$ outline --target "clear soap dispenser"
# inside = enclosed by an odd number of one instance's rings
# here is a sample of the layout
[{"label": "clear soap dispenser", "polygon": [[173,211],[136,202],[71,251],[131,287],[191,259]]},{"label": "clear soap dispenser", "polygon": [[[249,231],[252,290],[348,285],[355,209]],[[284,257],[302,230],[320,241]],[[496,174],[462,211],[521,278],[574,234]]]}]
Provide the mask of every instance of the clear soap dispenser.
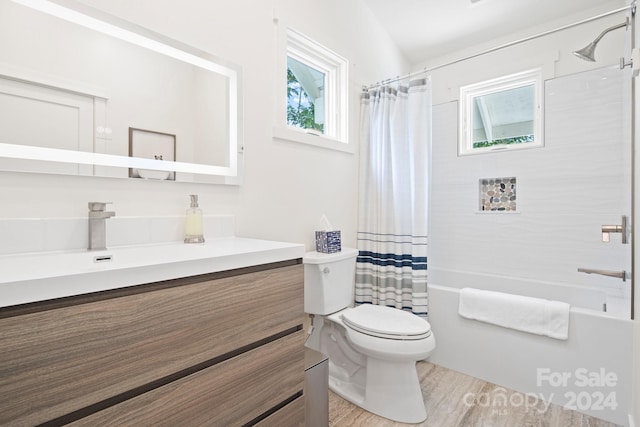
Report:
[{"label": "clear soap dispenser", "polygon": [[186,219],[185,236],[184,243],[203,243],[205,240],[203,234],[203,218],[202,211],[198,205],[198,195],[190,195],[191,202],[190,207],[186,212]]}]

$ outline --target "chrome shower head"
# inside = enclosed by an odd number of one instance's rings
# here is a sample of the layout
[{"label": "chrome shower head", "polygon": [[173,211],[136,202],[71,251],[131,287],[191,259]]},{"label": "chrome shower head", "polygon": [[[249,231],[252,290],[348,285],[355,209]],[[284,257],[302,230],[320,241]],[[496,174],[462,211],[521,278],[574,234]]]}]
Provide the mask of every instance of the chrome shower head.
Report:
[{"label": "chrome shower head", "polygon": [[612,26],[606,29],[593,41],[583,48],[579,50],[573,52],[573,54],[582,59],[591,62],[595,62],[595,49],[599,41],[603,38],[605,34],[616,29],[627,27],[629,24],[629,19],[628,17],[624,23]]},{"label": "chrome shower head", "polygon": [[595,42],[591,42],[590,44],[583,48],[579,50],[573,52],[574,55],[583,60],[591,62],[595,62],[595,56],[594,56],[597,43]]}]

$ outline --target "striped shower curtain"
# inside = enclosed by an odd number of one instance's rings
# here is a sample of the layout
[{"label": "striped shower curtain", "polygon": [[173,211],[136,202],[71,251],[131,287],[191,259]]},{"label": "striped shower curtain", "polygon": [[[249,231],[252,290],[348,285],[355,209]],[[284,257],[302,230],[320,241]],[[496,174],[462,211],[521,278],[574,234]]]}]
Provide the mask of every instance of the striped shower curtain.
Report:
[{"label": "striped shower curtain", "polygon": [[386,86],[364,92],[361,100],[359,205],[357,242],[359,253],[357,260],[355,303],[371,303],[409,310],[418,315],[427,316],[428,309],[427,286],[427,240],[429,171],[431,139],[431,85],[430,76],[410,81],[408,85]]}]

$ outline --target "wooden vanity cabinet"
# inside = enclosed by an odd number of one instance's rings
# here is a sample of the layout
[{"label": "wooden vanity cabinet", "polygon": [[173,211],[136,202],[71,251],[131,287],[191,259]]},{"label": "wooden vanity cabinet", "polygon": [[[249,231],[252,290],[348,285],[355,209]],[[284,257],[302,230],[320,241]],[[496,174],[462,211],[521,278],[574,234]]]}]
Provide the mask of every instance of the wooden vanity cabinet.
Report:
[{"label": "wooden vanity cabinet", "polygon": [[80,296],[0,309],[0,425],[83,425],[188,426],[279,425],[303,425],[304,339],[303,322],[303,271],[300,259]]}]

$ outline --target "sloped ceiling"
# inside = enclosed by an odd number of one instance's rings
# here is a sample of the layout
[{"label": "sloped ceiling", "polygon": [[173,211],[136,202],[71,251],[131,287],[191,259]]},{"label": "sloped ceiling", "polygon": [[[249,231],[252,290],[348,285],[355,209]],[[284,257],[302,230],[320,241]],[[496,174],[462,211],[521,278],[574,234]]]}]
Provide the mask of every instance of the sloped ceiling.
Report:
[{"label": "sloped ceiling", "polygon": [[[363,0],[368,6],[412,65],[430,58],[438,57],[453,51],[508,35],[527,28],[543,26],[547,23],[554,25],[546,29],[555,28],[564,17],[574,15],[587,10],[600,13],[624,6],[629,3],[622,0],[481,0],[477,1],[465,0]],[[568,20],[560,25],[570,24],[573,20]]]}]

